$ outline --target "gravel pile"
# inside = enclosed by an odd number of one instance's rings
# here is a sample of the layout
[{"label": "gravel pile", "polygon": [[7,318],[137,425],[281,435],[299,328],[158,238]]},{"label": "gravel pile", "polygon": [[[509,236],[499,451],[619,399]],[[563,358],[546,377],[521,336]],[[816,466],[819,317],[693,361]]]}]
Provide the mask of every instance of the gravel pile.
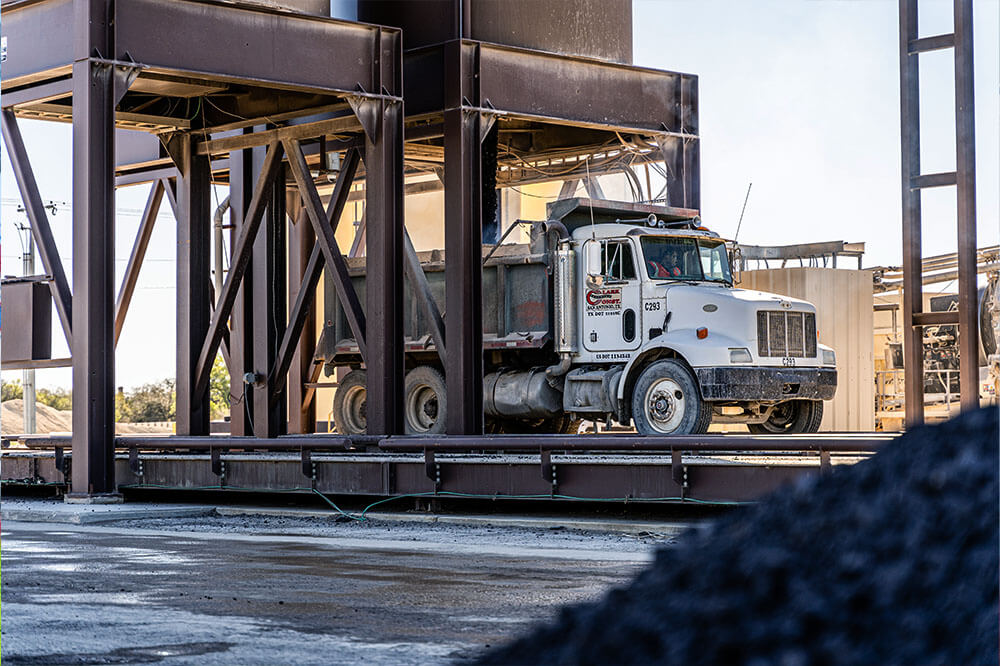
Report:
[{"label": "gravel pile", "polygon": [[613,590],[599,602],[565,608],[553,623],[482,657],[479,664],[779,664],[785,666],[824,664],[997,664],[998,652],[998,410],[988,408],[938,426],[914,429],[875,457],[821,479],[810,479],[775,494],[761,504],[724,516],[713,528],[682,537],[676,546],[659,551],[654,563],[625,588]]}]

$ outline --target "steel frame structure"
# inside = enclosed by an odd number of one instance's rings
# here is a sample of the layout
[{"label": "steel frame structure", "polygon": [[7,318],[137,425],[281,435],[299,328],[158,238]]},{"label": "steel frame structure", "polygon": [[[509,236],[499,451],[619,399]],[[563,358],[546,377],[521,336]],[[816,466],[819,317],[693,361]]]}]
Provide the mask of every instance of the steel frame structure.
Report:
[{"label": "steel frame structure", "polygon": [[[74,433],[71,440],[32,440],[50,451],[5,452],[3,479],[69,482],[75,495],[113,494],[120,484],[250,485],[305,479],[320,492],[380,495],[414,492],[587,497],[750,499],[792,477],[829,468],[830,453],[877,450],[886,438],[834,436],[784,439],[746,437],[482,436],[482,322],[483,141],[494,131],[502,148],[498,186],[564,179],[568,196],[581,180],[592,196],[600,196],[595,176],[619,167],[613,159],[593,161],[616,151],[640,162],[664,159],[669,174],[665,204],[694,211],[700,207],[697,77],[461,39],[401,52],[401,31],[216,0],[16,0],[2,4],[9,51],[3,79],[3,131],[74,363]],[[131,438],[114,436],[114,346],[124,323],[158,210],[165,199],[177,220],[177,436]],[[315,420],[314,293],[324,269],[346,309],[368,372],[368,438],[308,434]],[[448,436],[433,439],[401,437],[404,364],[402,329],[405,273],[418,303],[435,323],[434,339],[445,365],[449,408]],[[17,123],[19,116],[73,122],[74,270],[72,286],[63,271]],[[445,315],[437,311],[402,220],[403,195],[439,185],[404,182],[405,160],[434,164],[445,193],[445,254],[448,285]],[[113,285],[114,188],[135,181],[153,183],[121,287]],[[367,202],[363,239],[371,288],[359,299],[334,234],[343,206],[358,195]],[[218,294],[210,281],[211,183],[229,182],[232,266]],[[208,385],[211,366],[219,351],[246,396],[233,407],[231,436],[209,438]],[[741,451],[817,453],[806,465],[697,459],[704,454]],[[160,140],[156,155],[116,165],[116,146],[126,130],[151,132]],[[312,172],[330,151],[341,154],[339,174],[325,203]],[[363,195],[351,187],[357,178],[365,180]]]},{"label": "steel frame structure", "polygon": [[[385,407],[368,420],[373,433],[390,434],[402,432],[402,328],[399,316],[402,293],[402,67],[400,30],[301,15],[237,3],[152,0],[21,0],[2,4],[9,49],[3,80],[3,132],[72,355],[74,400],[72,494],[90,497],[114,493],[114,343],[125,317],[158,204],[166,194],[177,214],[177,434],[209,435],[207,376],[221,344],[235,376],[249,375],[256,418],[250,421],[254,435],[265,437],[283,433],[283,378],[293,359],[309,309],[310,291],[301,288],[289,324],[283,325],[285,173],[290,170],[326,263],[337,268],[344,260],[332,240],[331,221],[343,206],[353,173],[344,173],[341,195],[324,212],[305,164],[302,145],[334,135],[348,143],[365,162],[367,178],[379,186],[367,188],[367,253],[379,278],[367,293],[367,318],[356,332],[367,344],[370,400]],[[17,124],[18,116],[68,121],[73,123],[73,287],[66,281]],[[174,168],[157,176],[116,306],[114,294],[114,208],[116,128],[156,132]],[[233,189],[234,247],[231,270],[221,292],[213,299],[210,280],[210,186],[213,156],[227,157]],[[302,269],[302,285],[318,279],[318,258]],[[259,335],[279,325],[286,330],[283,337]]]},{"label": "steel frame structure", "polygon": [[[965,410],[979,408],[977,261],[973,33],[972,0],[954,0],[954,33],[920,38],[918,30],[918,0],[899,0],[902,182],[903,305],[905,388],[905,410],[907,426],[923,423],[923,344],[920,330],[923,326],[958,324],[960,333],[959,349],[960,365],[959,375],[961,407]],[[923,313],[921,218],[921,189],[957,185],[957,281],[959,301],[957,312]],[[948,48],[954,50],[956,143],[956,168],[954,172],[923,174],[920,167],[919,54]]]}]

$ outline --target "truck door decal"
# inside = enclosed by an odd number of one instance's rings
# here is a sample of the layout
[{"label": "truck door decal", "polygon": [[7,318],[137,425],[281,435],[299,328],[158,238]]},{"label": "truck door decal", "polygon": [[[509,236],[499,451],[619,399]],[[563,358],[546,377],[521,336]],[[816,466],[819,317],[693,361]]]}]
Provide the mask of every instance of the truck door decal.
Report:
[{"label": "truck door decal", "polygon": [[603,316],[607,314],[617,315],[620,311],[622,307],[622,290],[619,286],[615,288],[599,289],[588,290],[585,295],[586,309],[587,316]]},{"label": "truck door decal", "polygon": [[579,293],[581,328],[581,339],[585,350],[591,352],[624,352],[637,348],[641,342],[639,315],[641,307],[640,282],[635,266],[633,245],[629,239],[586,240],[585,246],[591,243],[601,243],[601,274],[603,281],[596,285],[583,279]]}]

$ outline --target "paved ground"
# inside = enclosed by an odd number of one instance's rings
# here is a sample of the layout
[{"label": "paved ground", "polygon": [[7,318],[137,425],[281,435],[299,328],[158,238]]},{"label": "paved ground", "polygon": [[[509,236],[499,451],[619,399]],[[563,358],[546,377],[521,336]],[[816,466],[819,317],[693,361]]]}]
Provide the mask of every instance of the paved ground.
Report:
[{"label": "paved ground", "polygon": [[411,664],[444,663],[475,654],[554,612],[557,605],[593,597],[631,577],[648,559],[654,546],[667,540],[655,533],[636,536],[552,529],[388,523],[318,523],[313,517],[219,516],[158,518],[86,525],[4,521],[2,533],[3,575],[2,659],[5,664],[161,663],[166,664]]}]

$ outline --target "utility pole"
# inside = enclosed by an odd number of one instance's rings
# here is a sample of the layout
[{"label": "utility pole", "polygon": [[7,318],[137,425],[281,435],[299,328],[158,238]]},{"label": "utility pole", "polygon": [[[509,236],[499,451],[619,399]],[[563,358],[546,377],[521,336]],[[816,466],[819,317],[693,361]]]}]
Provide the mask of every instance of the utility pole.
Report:
[{"label": "utility pole", "polygon": [[[36,431],[36,406],[35,369],[24,369],[23,374],[23,433],[33,435]],[[21,224],[20,230],[26,237],[26,241],[23,245],[23,275],[27,277],[35,274],[34,253],[34,240],[29,227]]]}]

